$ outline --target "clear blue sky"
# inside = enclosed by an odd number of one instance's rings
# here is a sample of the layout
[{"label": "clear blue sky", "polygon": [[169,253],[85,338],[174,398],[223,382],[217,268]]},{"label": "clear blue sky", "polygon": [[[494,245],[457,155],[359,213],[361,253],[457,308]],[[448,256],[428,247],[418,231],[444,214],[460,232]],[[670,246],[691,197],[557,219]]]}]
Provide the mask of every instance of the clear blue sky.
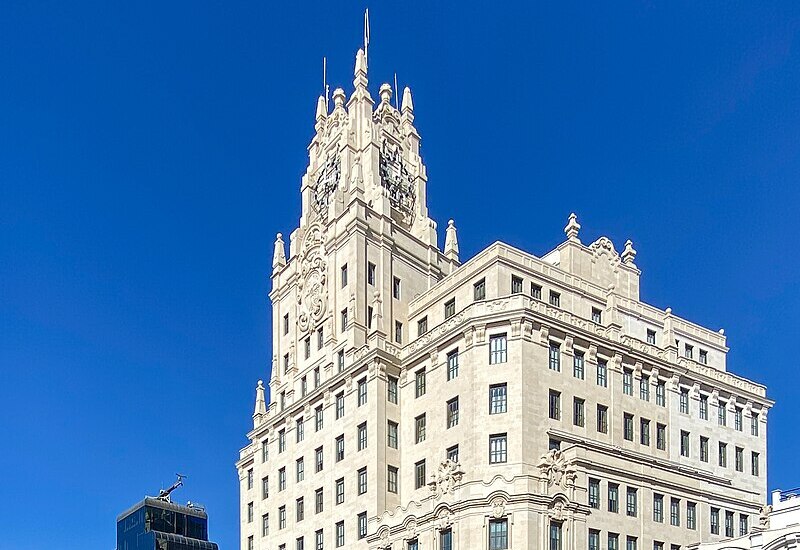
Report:
[{"label": "clear blue sky", "polygon": [[[237,479],[233,465],[251,422],[255,381],[268,376],[270,316],[267,298],[273,235],[294,229],[299,215],[299,186],[321,81],[321,57],[328,55],[330,83],[351,89],[353,56],[361,41],[363,3],[330,2],[294,7],[295,2],[0,2],[0,526],[6,549],[114,548],[116,513],[172,481],[175,471],[190,475],[178,498],[203,502],[211,514],[211,534],[225,550],[238,547]],[[579,214],[584,242],[606,233],[620,249],[627,237],[636,243],[644,300],[729,335],[729,368],[767,385],[777,404],[769,417],[769,488],[800,485],[796,469],[800,330],[797,240],[800,222],[800,2],[513,3],[459,2],[458,9],[409,1],[371,4],[370,88],[373,94],[397,72],[400,85],[412,87],[429,179],[429,208],[442,227],[450,216],[457,220],[463,259],[499,239],[540,255],[559,242],[570,210]]]}]

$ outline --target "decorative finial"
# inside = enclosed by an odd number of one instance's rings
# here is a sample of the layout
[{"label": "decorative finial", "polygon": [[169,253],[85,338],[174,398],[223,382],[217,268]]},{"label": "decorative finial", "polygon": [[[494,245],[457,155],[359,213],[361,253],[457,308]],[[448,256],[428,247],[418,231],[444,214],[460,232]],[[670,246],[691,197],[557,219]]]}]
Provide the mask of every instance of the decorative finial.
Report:
[{"label": "decorative finial", "polygon": [[621,255],[621,258],[624,264],[633,265],[637,252],[632,245],[633,244],[631,240],[626,240],[625,247]]},{"label": "decorative finial", "polygon": [[454,224],[454,220],[450,219],[446,230],[445,251],[445,255],[449,260],[458,261],[459,248],[458,243],[456,229]]},{"label": "decorative finial", "polygon": [[718,332],[719,332],[719,334],[724,336],[725,332],[725,329],[724,328],[720,328]]},{"label": "decorative finial", "polygon": [[577,221],[577,217],[575,213],[570,213],[568,224],[564,229],[569,241],[580,242],[578,236],[581,225]]},{"label": "decorative finial", "polygon": [[403,93],[402,106],[402,110],[403,114],[412,114],[414,109],[411,91],[409,87],[405,87]]},{"label": "decorative finial", "polygon": [[285,253],[284,244],[281,233],[277,233],[276,238],[274,245],[273,263],[272,264],[274,270],[283,266],[286,264],[286,260]]},{"label": "decorative finial", "polygon": [[317,122],[324,120],[327,116],[327,109],[324,96],[320,95],[317,102],[316,115],[315,117]]},{"label": "decorative finial", "polygon": [[253,417],[257,417],[266,413],[266,406],[264,390],[263,380],[258,380],[256,391],[256,397],[254,413]]},{"label": "decorative finial", "polygon": [[343,108],[346,97],[345,93],[343,89],[339,87],[335,89],[333,93],[334,107],[337,108]]},{"label": "decorative finial", "polygon": [[392,89],[389,83],[383,83],[380,88],[379,95],[382,103],[389,105],[391,100],[392,94]]},{"label": "decorative finial", "polygon": [[668,315],[668,316],[672,314],[672,309],[671,307],[667,307],[665,311],[666,315]]},{"label": "decorative finial", "polygon": [[359,49],[356,55],[356,58],[353,83],[356,88],[366,88],[368,82],[367,77],[367,69],[366,60],[363,49]]}]

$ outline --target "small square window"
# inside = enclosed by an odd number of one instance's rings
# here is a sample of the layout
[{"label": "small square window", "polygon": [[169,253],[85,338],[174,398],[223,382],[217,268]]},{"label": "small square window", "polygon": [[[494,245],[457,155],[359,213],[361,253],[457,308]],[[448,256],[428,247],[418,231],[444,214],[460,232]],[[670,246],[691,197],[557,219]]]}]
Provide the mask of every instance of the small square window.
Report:
[{"label": "small square window", "polygon": [[444,305],[444,318],[447,319],[455,315],[456,311],[456,305],[455,298],[451,298],[451,299],[447,301]]},{"label": "small square window", "polygon": [[591,317],[593,322],[599,324],[603,323],[602,322],[602,313],[600,309],[596,308],[592,308],[592,312]]},{"label": "small square window", "polygon": [[531,297],[535,299],[539,299],[540,301],[542,294],[542,288],[541,286],[534,283],[531,283],[530,290]]},{"label": "small square window", "polygon": [[560,293],[551,290],[549,294],[549,301],[550,305],[557,307],[560,307]]},{"label": "small square window", "polygon": [[513,294],[522,293],[523,289],[523,279],[520,277],[512,275],[511,282],[511,291]]},{"label": "small square window", "polygon": [[423,317],[422,319],[418,320],[418,336],[421,336],[427,333],[428,329],[428,326],[427,317]]},{"label": "small square window", "polygon": [[656,334],[655,330],[647,329],[646,338],[647,343],[653,345],[657,344],[656,343]]}]

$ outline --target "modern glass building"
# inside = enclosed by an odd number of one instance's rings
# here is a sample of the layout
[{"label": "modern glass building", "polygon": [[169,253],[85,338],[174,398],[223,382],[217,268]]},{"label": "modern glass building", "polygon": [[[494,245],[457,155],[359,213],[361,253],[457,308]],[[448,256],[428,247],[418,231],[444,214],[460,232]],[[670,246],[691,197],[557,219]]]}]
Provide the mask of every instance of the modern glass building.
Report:
[{"label": "modern glass building", "polygon": [[117,517],[117,550],[218,550],[218,544],[208,541],[208,516],[202,508],[191,506],[183,506],[157,498],[147,497]]}]

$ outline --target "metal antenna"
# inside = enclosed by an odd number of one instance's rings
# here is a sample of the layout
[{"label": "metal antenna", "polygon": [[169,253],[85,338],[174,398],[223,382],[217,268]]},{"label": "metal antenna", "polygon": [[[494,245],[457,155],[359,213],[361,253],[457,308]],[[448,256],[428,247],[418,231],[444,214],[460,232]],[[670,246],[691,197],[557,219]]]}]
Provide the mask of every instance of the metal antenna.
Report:
[{"label": "metal antenna", "polygon": [[368,69],[368,48],[370,36],[369,21],[369,11],[366,7],[364,18],[364,51],[365,63]]},{"label": "metal antenna", "polygon": [[327,83],[327,63],[325,55],[323,58],[323,89],[325,97],[326,109],[327,110],[329,103],[329,87]]},{"label": "metal antenna", "polygon": [[399,104],[399,90],[397,80],[397,75],[395,71],[394,76],[394,82],[395,98],[396,108],[399,112],[400,109]]}]

